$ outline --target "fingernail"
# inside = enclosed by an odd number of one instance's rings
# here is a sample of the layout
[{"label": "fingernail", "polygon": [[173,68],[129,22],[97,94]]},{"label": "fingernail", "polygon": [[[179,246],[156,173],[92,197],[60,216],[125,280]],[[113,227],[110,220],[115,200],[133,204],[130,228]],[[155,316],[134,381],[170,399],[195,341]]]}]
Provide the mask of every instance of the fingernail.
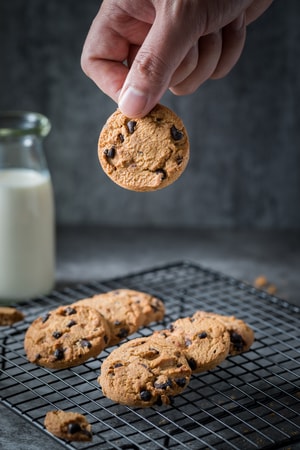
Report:
[{"label": "fingernail", "polygon": [[123,114],[128,117],[139,117],[143,115],[148,102],[148,98],[146,94],[131,86],[129,86],[122,91],[119,98],[118,105]]}]

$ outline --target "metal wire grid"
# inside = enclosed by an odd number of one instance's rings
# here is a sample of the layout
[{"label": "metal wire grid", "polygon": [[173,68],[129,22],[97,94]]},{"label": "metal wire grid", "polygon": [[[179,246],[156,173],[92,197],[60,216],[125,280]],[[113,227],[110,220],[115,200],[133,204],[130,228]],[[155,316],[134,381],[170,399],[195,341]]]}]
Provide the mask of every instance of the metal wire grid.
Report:
[{"label": "metal wire grid", "polygon": [[[126,450],[187,449],[191,450],[210,449],[274,449],[300,441],[300,362],[299,309],[237,280],[190,263],[183,262],[165,266],[105,282],[88,284],[62,290],[22,305],[26,315],[26,320],[4,330],[0,342],[0,389],[2,402],[46,433],[43,424],[45,413],[52,409],[76,410],[86,415],[93,428],[93,442],[83,444],[65,442],[51,436],[68,449],[119,449]],[[144,328],[130,338],[148,335],[155,329],[161,329],[180,316],[188,316],[198,309],[236,315],[246,321],[254,328],[256,340],[251,350],[245,354],[228,358],[215,370],[194,376],[186,390],[174,399],[174,405],[137,410],[116,404],[103,396],[97,381],[101,362],[112,349],[105,350],[99,357],[72,369],[52,371],[35,366],[27,361],[23,348],[24,333],[33,319],[60,304],[68,304],[80,298],[122,287],[145,291],[158,296],[165,302],[167,313],[164,322]]]}]

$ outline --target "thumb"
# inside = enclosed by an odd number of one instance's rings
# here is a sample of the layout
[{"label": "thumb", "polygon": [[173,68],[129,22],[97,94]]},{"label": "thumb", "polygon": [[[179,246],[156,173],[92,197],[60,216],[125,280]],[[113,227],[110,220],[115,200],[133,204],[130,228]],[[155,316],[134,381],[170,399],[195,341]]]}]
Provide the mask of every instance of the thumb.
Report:
[{"label": "thumb", "polygon": [[168,88],[173,74],[180,63],[184,58],[189,49],[190,43],[190,39],[180,39],[179,29],[178,25],[167,25],[167,20],[156,18],[147,36],[135,57],[133,61],[119,96],[119,107],[125,116],[137,118],[145,116],[159,101]]}]

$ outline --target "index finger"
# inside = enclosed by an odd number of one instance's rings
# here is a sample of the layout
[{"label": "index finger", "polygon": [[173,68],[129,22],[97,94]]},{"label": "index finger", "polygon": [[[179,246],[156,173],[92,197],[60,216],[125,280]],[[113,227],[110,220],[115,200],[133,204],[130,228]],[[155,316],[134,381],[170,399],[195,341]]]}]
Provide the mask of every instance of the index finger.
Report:
[{"label": "index finger", "polygon": [[[85,41],[81,57],[81,66],[86,75],[92,79],[99,88],[117,102],[120,92],[129,71],[128,64],[132,58],[132,49],[140,46],[148,32],[151,25],[140,21],[115,8],[112,13],[108,7],[103,4],[93,21]],[[119,24],[126,22],[126,27]]]}]

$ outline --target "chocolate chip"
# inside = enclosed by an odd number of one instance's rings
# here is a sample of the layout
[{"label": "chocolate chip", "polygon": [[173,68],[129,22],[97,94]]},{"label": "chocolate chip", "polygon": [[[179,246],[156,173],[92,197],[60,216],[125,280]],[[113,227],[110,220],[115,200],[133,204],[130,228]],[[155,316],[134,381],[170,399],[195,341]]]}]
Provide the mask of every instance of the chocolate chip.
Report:
[{"label": "chocolate chip", "polygon": [[189,360],[188,358],[188,363],[191,369],[191,370],[195,370],[197,368],[197,364],[194,358],[190,358]]},{"label": "chocolate chip", "polygon": [[151,305],[150,305],[153,311],[155,312],[159,311],[160,307],[159,309],[159,303],[156,299],[155,303],[151,303]]},{"label": "chocolate chip", "polygon": [[167,388],[172,386],[172,380],[168,379],[166,382],[162,383],[156,382],[154,383],[154,387],[157,389],[163,389],[163,390],[167,389]]},{"label": "chocolate chip", "polygon": [[165,170],[163,169],[159,169],[154,173],[159,174],[161,174],[161,180],[163,180],[167,178],[167,175]]},{"label": "chocolate chip", "polygon": [[244,342],[241,335],[240,335],[236,332],[235,331],[231,331],[230,334],[230,338],[231,342],[233,345],[235,350],[238,351],[242,351],[244,346]]},{"label": "chocolate chip", "polygon": [[42,318],[42,323],[44,323],[48,320],[51,315],[52,314],[48,313]]},{"label": "chocolate chip", "polygon": [[120,142],[123,143],[125,138],[124,138],[123,134],[120,133],[118,136]]},{"label": "chocolate chip", "polygon": [[191,345],[192,345],[192,341],[190,339],[186,338],[185,341],[185,346],[188,347]]},{"label": "chocolate chip", "polygon": [[91,342],[85,339],[82,339],[80,342],[80,346],[83,348],[91,348],[92,346]]},{"label": "chocolate chip", "polygon": [[52,336],[56,339],[60,338],[62,336],[62,332],[56,331],[55,330],[52,334]]},{"label": "chocolate chip", "polygon": [[160,351],[155,348],[151,347],[149,349],[150,352],[151,350],[152,354],[157,355],[159,355]]},{"label": "chocolate chip", "polygon": [[72,435],[78,433],[79,433],[82,435],[84,435],[90,438],[92,438],[92,433],[89,431],[85,429],[82,429],[80,425],[76,422],[75,422],[68,424],[68,434]]},{"label": "chocolate chip", "polygon": [[68,433],[70,434],[74,434],[82,431],[81,427],[78,423],[74,422],[75,423],[70,423],[68,426]]},{"label": "chocolate chip", "polygon": [[92,433],[89,431],[84,429],[84,430],[81,431],[81,435],[82,434],[86,436],[91,439],[92,439]]},{"label": "chocolate chip", "polygon": [[56,360],[60,360],[64,359],[64,350],[62,349],[56,349],[54,352],[54,356]]},{"label": "chocolate chip", "polygon": [[201,339],[203,339],[207,337],[207,333],[204,331],[205,332],[202,332],[197,336]]},{"label": "chocolate chip", "polygon": [[113,159],[115,157],[116,151],[114,146],[113,146],[109,149],[105,149],[103,152],[106,157],[110,159]]},{"label": "chocolate chip", "polygon": [[140,363],[138,364],[145,368],[149,371],[151,372],[151,371],[147,365],[143,363]]},{"label": "chocolate chip", "polygon": [[81,431],[81,434],[86,436],[91,439],[92,439],[92,433],[89,431],[84,429],[84,430]]},{"label": "chocolate chip", "polygon": [[162,406],[163,403],[161,398],[160,395],[157,399],[156,404],[158,406]]},{"label": "chocolate chip", "polygon": [[183,159],[183,157],[182,156],[178,156],[176,159],[177,166],[178,165],[180,165],[182,163]]},{"label": "chocolate chip", "polygon": [[164,332],[159,332],[160,335],[165,338],[167,337],[167,334]]},{"label": "chocolate chip", "polygon": [[68,306],[70,307],[65,308],[64,312],[66,316],[76,314],[76,312],[77,312],[75,308]]},{"label": "chocolate chip", "polygon": [[184,378],[178,378],[174,379],[175,383],[180,387],[184,387],[186,383],[186,379]]},{"label": "chocolate chip", "polygon": [[142,390],[140,393],[140,396],[141,400],[146,401],[150,401],[150,400],[152,396],[150,391],[146,390]]},{"label": "chocolate chip", "polygon": [[174,397],[172,396],[168,396],[169,401],[172,406],[174,403]]},{"label": "chocolate chip", "polygon": [[125,328],[121,328],[118,333],[117,336],[118,337],[121,339],[126,338],[128,336],[129,332],[129,330]]},{"label": "chocolate chip", "polygon": [[127,123],[127,127],[130,134],[133,134],[135,130],[135,127],[137,122],[135,121],[130,121]]},{"label": "chocolate chip", "polygon": [[114,366],[114,368],[122,367],[123,365],[123,364],[119,362],[120,363],[116,363]]},{"label": "chocolate chip", "polygon": [[183,132],[179,130],[173,125],[171,128],[171,135],[174,140],[177,141],[182,139],[184,134],[183,133]]},{"label": "chocolate chip", "polygon": [[75,325],[77,324],[77,322],[73,320],[71,320],[67,325],[68,328],[70,328]]}]

